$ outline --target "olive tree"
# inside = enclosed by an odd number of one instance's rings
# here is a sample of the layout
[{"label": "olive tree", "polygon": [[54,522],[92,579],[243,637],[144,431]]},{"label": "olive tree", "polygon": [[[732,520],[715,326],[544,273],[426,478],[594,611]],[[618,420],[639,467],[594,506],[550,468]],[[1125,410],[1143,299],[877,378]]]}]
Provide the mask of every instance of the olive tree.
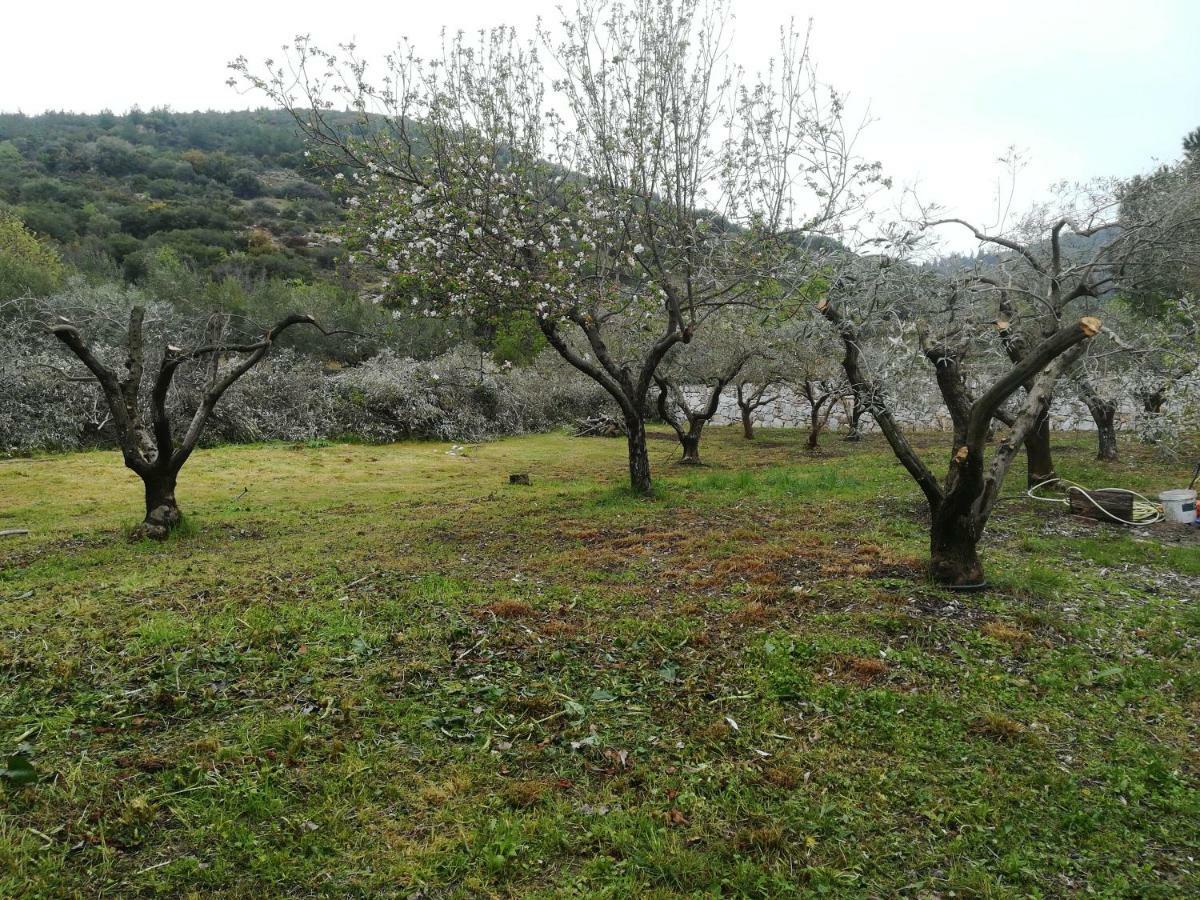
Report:
[{"label": "olive tree", "polygon": [[839,355],[835,337],[812,321],[796,321],[784,329],[778,340],[779,352],[785,371],[782,379],[798,400],[802,400],[807,407],[809,428],[806,446],[810,452],[818,449],[820,435],[825,428],[837,402],[851,393],[838,364]]},{"label": "olive tree", "polygon": [[[229,315],[215,314],[206,319],[194,341],[186,342],[176,335],[179,345],[163,338],[162,345],[147,353],[147,307],[140,303],[130,306],[120,346],[93,346],[78,323],[61,316],[48,329],[86,370],[87,374],[65,371],[61,374],[75,382],[94,382],[101,391],[125,465],[143,481],[146,513],[138,531],[151,539],[164,539],[183,519],[175,494],[179,472],[196,448],[215,408],[228,389],[267,356],[285,330],[303,324],[323,330],[310,315],[290,314],[248,338],[241,335]],[[167,404],[176,374],[184,366],[201,367],[203,388],[194,411],[184,421],[172,421]],[[114,323],[95,316],[90,323],[96,332],[111,330]],[[124,357],[119,365],[113,357]]]},{"label": "olive tree", "polygon": [[1195,430],[1200,417],[1196,413],[1200,398],[1200,356],[1194,348],[1200,333],[1200,303],[1194,297],[1186,296],[1157,304],[1153,314],[1136,319],[1136,335],[1125,349],[1133,360],[1124,376],[1135,401],[1135,429],[1140,439],[1171,452],[1180,439]]},{"label": "olive tree", "polygon": [[702,339],[671,349],[654,375],[657,388],[657,410],[663,421],[670,425],[680,443],[682,451],[681,464],[700,465],[700,443],[704,427],[715,417],[725,390],[749,363],[763,355],[764,338],[748,316],[725,316],[710,325]]},{"label": "olive tree", "polygon": [[[652,483],[644,433],[648,399],[659,364],[673,347],[690,342],[712,314],[730,306],[754,304],[771,287],[774,271],[797,252],[793,235],[834,232],[843,213],[861,202],[879,167],[858,160],[841,99],[818,82],[803,35],[784,32],[780,58],[752,77],[729,61],[729,0],[635,0],[629,3],[582,0],[526,43],[508,28],[448,40],[434,59],[423,59],[406,43],[387,59],[378,76],[350,45],[330,53],[299,37],[281,62],[269,61],[260,73],[241,58],[232,65],[241,79],[293,113],[317,158],[334,168],[351,210],[349,239],[353,249],[391,272],[391,290],[432,315],[482,317],[514,312],[532,313],[544,337],[566,362],[600,384],[620,408],[627,430],[630,484],[635,492],[650,493]],[[613,331],[637,322],[639,339],[614,350]],[[351,109],[359,120],[350,128],[334,107]]]},{"label": "olive tree", "polygon": [[[1012,364],[1020,366],[1025,354],[1080,316],[1099,316],[1116,290],[1133,294],[1161,282],[1166,271],[1179,266],[1200,247],[1200,191],[1194,182],[1172,183],[1172,190],[1133,192],[1126,183],[1110,178],[1087,183],[1058,185],[1051,200],[1035,207],[1011,223],[990,230],[956,217],[941,217],[932,208],[922,209],[916,223],[921,230],[950,226],[967,230],[984,250],[971,270],[958,275],[968,287],[991,291],[996,297],[996,327]],[[1048,407],[1025,438],[1028,484],[1033,485],[1055,478]],[[1101,459],[1115,457],[1115,400],[1101,397],[1085,375],[1077,373],[1073,381],[1096,421]],[[1032,380],[1023,385],[1027,393],[1034,386]]]},{"label": "olive tree", "polygon": [[739,409],[744,439],[755,440],[754,424],[756,411],[777,401],[780,397],[780,390],[785,386],[782,373],[776,363],[776,357],[765,356],[752,361],[741,370],[733,382],[735,397]]},{"label": "olive tree", "polygon": [[[930,508],[930,573],[936,582],[955,588],[971,588],[984,583],[978,544],[1014,458],[1031,431],[1044,420],[1056,382],[1081,351],[1081,344],[1098,334],[1102,323],[1090,316],[1063,325],[993,373],[997,351],[987,355],[984,379],[971,379],[967,366],[973,355],[986,352],[989,312],[978,294],[963,295],[952,282],[885,258],[854,259],[817,307],[842,344],[842,368],[855,395],[865,404],[899,461],[921,489]],[[899,349],[915,331],[918,350],[932,368],[938,390],[954,425],[947,474],[940,482],[910,442],[897,419],[885,385],[877,376],[868,350],[890,331],[888,339]],[[987,459],[988,435],[997,416],[1009,420],[1009,432]],[[1024,386],[1025,398],[1014,416],[1006,413],[1003,404]],[[929,314],[914,322],[913,309]]]}]

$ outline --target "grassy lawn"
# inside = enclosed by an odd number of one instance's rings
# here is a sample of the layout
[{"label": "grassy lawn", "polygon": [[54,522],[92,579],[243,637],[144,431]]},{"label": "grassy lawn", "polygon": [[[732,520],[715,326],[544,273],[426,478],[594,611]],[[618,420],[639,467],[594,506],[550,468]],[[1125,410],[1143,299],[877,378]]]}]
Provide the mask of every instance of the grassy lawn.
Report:
[{"label": "grassy lawn", "polygon": [[[39,782],[0,790],[0,895],[638,896],[827,894],[853,896],[1196,895],[1200,890],[1200,544],[1146,541],[1116,529],[1080,523],[1021,496],[1019,470],[984,542],[990,592],[950,595],[924,581],[925,517],[918,491],[880,442],[851,446],[829,438],[821,455],[804,454],[801,434],[764,432],[755,443],[716,427],[705,432],[706,468],[674,467],[675,445],[652,440],[660,498],[638,501],[625,492],[624,442],[548,435],[457,449],[441,444],[233,447],[197,452],[178,490],[189,527],[165,545],[126,542],[123,529],[140,518],[140,487],[112,452],[0,462],[0,528],[30,527],[32,535],[0,540],[0,751],[27,745]],[[1126,445],[1129,461],[1104,467],[1092,460],[1092,437],[1058,438],[1059,472],[1084,483],[1156,490],[1186,484],[1186,472]],[[533,487],[507,485],[512,471],[531,471]],[[943,438],[929,449],[943,471]]]}]

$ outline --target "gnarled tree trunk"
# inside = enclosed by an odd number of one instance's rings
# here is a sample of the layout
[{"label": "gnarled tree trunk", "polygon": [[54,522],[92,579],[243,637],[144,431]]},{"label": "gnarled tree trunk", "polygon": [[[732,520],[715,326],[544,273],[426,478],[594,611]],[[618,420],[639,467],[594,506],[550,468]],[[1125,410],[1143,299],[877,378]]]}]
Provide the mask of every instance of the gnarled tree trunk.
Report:
[{"label": "gnarled tree trunk", "polygon": [[[735,378],[751,356],[747,354],[738,358],[722,373],[716,377],[701,408],[693,408],[681,387],[673,382],[669,375],[654,374],[654,380],[658,387],[657,409],[663,420],[673,428],[682,448],[681,465],[701,465],[699,447],[704,427],[717,413],[721,396],[727,384]],[[747,407],[739,393],[739,403],[745,424]],[[682,414],[683,422],[672,412],[673,408]]]},{"label": "gnarled tree trunk", "polygon": [[736,385],[736,398],[740,411],[744,438],[752,441],[755,437],[753,416],[756,410],[778,399],[778,396],[767,396],[767,392],[771,389],[772,385],[771,381],[765,381],[747,392],[747,384],[740,382]]},{"label": "gnarled tree trunk", "polygon": [[856,391],[849,401],[848,417],[848,431],[843,440],[850,442],[861,442],[863,435],[861,425],[861,420],[866,410]]},{"label": "gnarled tree trunk", "polygon": [[1115,461],[1119,458],[1115,422],[1116,407],[1113,402],[1101,401],[1095,405],[1089,404],[1089,408],[1092,414],[1097,429],[1098,445],[1097,459],[1105,461]]},{"label": "gnarled tree trunk", "polygon": [[815,451],[819,446],[819,436],[823,426],[823,422],[819,407],[813,407],[810,413],[810,427],[808,437],[806,443],[806,448],[810,451]]},{"label": "gnarled tree trunk", "polygon": [[1114,461],[1118,459],[1117,438],[1115,425],[1116,403],[1102,398],[1089,379],[1081,373],[1077,373],[1074,378],[1079,397],[1086,405],[1093,419],[1097,430],[1098,446],[1097,459],[1104,461]]},{"label": "gnarled tree trunk", "polygon": [[[1025,438],[1027,469],[1027,487],[1031,488],[1055,478],[1051,439],[1048,400],[1046,409]],[[1020,365],[1028,351],[1024,336],[1012,327],[1009,320],[1014,312],[1007,291],[1001,291],[1001,319],[996,323],[1001,342],[1008,356],[1014,365]],[[1032,379],[1023,385],[1027,396],[1033,384]]]},{"label": "gnarled tree trunk", "polygon": [[703,425],[690,429],[688,433],[680,438],[683,454],[679,464],[686,465],[701,465],[699,450],[701,433]]},{"label": "gnarled tree trunk", "polygon": [[1051,433],[1048,409],[1040,417],[1025,440],[1027,464],[1027,486],[1031,488],[1056,478],[1051,447]]},{"label": "gnarled tree trunk", "polygon": [[168,469],[155,468],[141,475],[144,484],[145,498],[145,517],[139,528],[142,535],[157,540],[165,539],[171,530],[177,527],[182,520],[182,515],[175,496],[177,473]]},{"label": "gnarled tree trunk", "polygon": [[810,426],[806,446],[809,451],[815,451],[819,445],[819,437],[827,422],[834,404],[838,398],[836,393],[826,381],[816,382],[805,379],[801,391],[809,405]]},{"label": "gnarled tree trunk", "polygon": [[965,588],[984,584],[985,579],[977,550],[980,535],[977,523],[971,515],[956,515],[934,514],[930,531],[930,574],[935,582],[955,588]]},{"label": "gnarled tree trunk", "polygon": [[628,459],[631,489],[635,493],[642,495],[652,495],[652,485],[644,418],[627,414],[625,418],[627,429]]}]

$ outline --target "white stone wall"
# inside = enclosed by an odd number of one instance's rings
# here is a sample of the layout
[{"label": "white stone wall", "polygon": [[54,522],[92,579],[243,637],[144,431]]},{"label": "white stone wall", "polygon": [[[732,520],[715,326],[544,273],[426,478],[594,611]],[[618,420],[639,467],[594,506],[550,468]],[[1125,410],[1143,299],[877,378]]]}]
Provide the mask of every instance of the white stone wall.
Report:
[{"label": "white stone wall", "polygon": [[[768,394],[779,398],[757,409],[754,414],[754,424],[767,428],[808,428],[808,402],[788,388],[781,388]],[[900,424],[923,430],[951,430],[950,416],[939,396],[932,393],[921,401],[893,411]],[[1055,398],[1051,411],[1052,427],[1056,430],[1095,430],[1095,424],[1085,404],[1073,397]],[[712,425],[740,424],[741,418],[734,389],[727,389],[722,395]],[[830,416],[827,428],[834,430],[843,428],[848,418],[841,403],[836,403]],[[698,386],[683,389],[693,407],[701,406],[707,396],[707,389]],[[1123,404],[1116,417],[1118,430],[1132,422],[1135,412],[1133,404]],[[868,414],[860,421],[865,431],[874,430],[877,426]]]}]

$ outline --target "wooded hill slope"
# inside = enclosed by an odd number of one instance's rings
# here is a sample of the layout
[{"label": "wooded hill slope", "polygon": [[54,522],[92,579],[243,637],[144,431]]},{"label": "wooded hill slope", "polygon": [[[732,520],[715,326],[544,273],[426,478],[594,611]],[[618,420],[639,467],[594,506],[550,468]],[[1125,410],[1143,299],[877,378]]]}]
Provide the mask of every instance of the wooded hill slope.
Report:
[{"label": "wooded hill slope", "polygon": [[343,255],[333,237],[340,211],[306,157],[302,141],[287,113],[272,110],[177,113],[163,108],[145,112],[135,109],[125,115],[52,112],[40,115],[0,114],[0,210],[16,214],[32,230],[61,244],[67,257],[82,269],[102,272],[108,268],[130,282],[142,279],[157,254],[171,253],[196,270],[222,276],[298,278],[307,281],[336,270]]}]

